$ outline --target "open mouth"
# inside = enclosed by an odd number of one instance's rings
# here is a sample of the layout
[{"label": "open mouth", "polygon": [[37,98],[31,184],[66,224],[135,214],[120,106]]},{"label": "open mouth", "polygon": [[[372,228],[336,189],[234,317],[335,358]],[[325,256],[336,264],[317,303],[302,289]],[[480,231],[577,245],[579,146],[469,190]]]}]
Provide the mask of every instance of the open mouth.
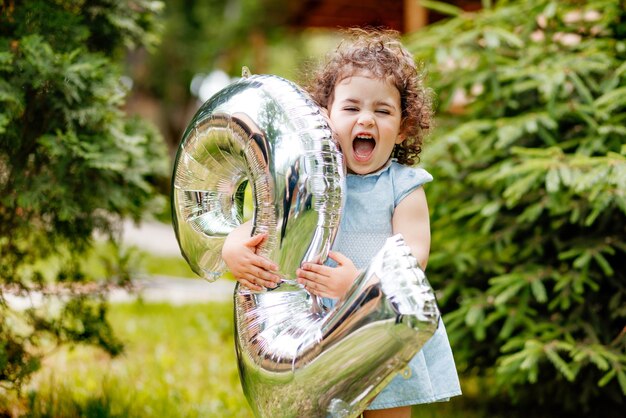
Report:
[{"label": "open mouth", "polygon": [[356,159],[361,161],[369,159],[376,145],[375,139],[370,135],[359,135],[354,138],[352,143],[354,155]]}]

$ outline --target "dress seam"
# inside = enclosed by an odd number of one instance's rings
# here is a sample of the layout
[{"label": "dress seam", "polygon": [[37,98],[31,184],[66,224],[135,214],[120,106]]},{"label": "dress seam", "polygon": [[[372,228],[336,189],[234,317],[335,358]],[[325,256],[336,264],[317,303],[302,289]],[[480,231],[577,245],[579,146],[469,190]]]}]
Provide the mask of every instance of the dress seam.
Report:
[{"label": "dress seam", "polygon": [[[421,398],[408,400],[406,399],[400,401],[392,402],[382,403],[371,409],[372,410],[376,410],[392,408],[413,405],[427,404],[432,403],[449,401],[450,397],[459,396],[463,393],[459,390],[441,394],[436,397]],[[370,409],[369,407],[365,409]]]}]

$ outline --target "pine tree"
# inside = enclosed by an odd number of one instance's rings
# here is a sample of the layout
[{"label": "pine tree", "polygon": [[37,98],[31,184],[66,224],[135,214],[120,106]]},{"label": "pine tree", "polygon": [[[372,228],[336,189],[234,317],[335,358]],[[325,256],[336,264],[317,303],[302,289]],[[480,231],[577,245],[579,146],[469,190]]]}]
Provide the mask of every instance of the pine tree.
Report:
[{"label": "pine tree", "polygon": [[[138,219],[155,199],[154,179],[166,175],[167,158],[162,139],[153,127],[140,120],[126,117],[122,109],[127,89],[122,82],[122,64],[126,47],[154,46],[157,39],[159,2],[144,0],[54,0],[0,0],[0,384],[5,387],[19,388],[40,365],[46,349],[66,343],[85,343],[97,345],[114,355],[123,348],[106,321],[106,290],[110,285],[129,285],[132,263],[123,253],[117,260],[107,260],[109,271],[106,277],[93,277],[85,267],[84,259],[94,244],[94,232],[106,235],[115,244],[121,218]],[[10,302],[12,296],[32,297],[43,297],[43,303],[24,310],[16,309]]]},{"label": "pine tree", "polygon": [[582,416],[616,416],[626,403],[626,242],[626,2],[621,0],[563,1],[501,1],[476,13],[465,13],[448,4],[422,2],[455,16],[416,33],[407,40],[414,53],[428,65],[430,80],[439,98],[438,125],[425,149],[423,163],[437,179],[427,190],[432,210],[433,244],[428,276],[441,292],[440,300],[458,365],[463,375],[479,375],[486,384],[484,393],[516,402],[522,410],[570,412]]}]

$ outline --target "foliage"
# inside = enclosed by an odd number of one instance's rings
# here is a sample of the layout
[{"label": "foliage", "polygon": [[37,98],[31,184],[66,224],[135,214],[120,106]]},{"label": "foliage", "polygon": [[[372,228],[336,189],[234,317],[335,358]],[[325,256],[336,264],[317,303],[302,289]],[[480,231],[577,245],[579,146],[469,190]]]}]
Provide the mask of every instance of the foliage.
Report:
[{"label": "foliage", "polygon": [[[133,418],[166,417],[170,418],[197,417],[252,418],[252,413],[243,394],[238,373],[233,338],[232,301],[203,304],[189,304],[174,306],[168,304],[139,302],[112,305],[107,314],[113,326],[127,345],[124,355],[112,358],[99,355],[90,347],[64,348],[46,360],[47,367],[39,372],[27,388],[28,396],[21,409],[26,417],[114,417]],[[452,418],[477,418],[485,416],[478,406],[459,403],[465,399],[459,399],[452,402],[423,405],[415,408],[413,416],[423,418],[439,417]]]},{"label": "foliage", "polygon": [[464,374],[477,374],[494,380],[492,394],[506,397],[536,410],[552,406],[577,415],[612,416],[624,407],[626,396],[626,280],[624,267],[626,220],[626,2],[621,0],[563,1],[502,1],[477,13],[466,13],[449,6],[431,2],[423,3],[457,15],[414,34],[406,40],[411,50],[428,65],[430,80],[439,97],[439,121],[422,160],[437,180],[427,189],[434,214],[432,218],[433,241],[429,277],[442,292],[440,300],[459,367]]},{"label": "foliage", "polygon": [[271,0],[251,0],[235,1],[213,0],[171,0],[166,3],[163,41],[152,57],[136,57],[144,63],[136,67],[134,94],[144,97],[157,98],[159,124],[173,150],[177,144],[186,125],[197,108],[196,98],[192,94],[189,87],[194,76],[199,73],[210,73],[215,67],[228,71],[232,70],[231,61],[240,55],[250,51],[249,45],[251,33],[255,33],[259,37],[274,26],[265,21],[269,17],[265,10],[263,3],[271,3]]},{"label": "foliage", "polygon": [[[92,245],[94,232],[105,234],[114,243],[121,216],[138,220],[154,199],[152,180],[165,173],[167,162],[162,141],[153,127],[139,120],[126,118],[121,108],[126,92],[121,80],[120,60],[126,47],[155,44],[158,26],[157,13],[162,3],[145,0],[83,0],[27,1],[2,0],[0,23],[0,385],[18,389],[40,365],[44,346],[80,342],[98,345],[113,355],[123,348],[105,319],[106,307],[103,292],[109,285],[124,285],[130,282],[132,259],[118,251],[115,259],[107,260],[108,270],[103,282],[87,273],[80,262]],[[15,296],[35,302],[27,310],[13,309]],[[43,303],[35,303],[41,296]]]},{"label": "foliage", "polygon": [[[302,72],[302,63],[311,51],[328,50],[323,36],[312,36],[299,30],[287,28],[284,24],[289,7],[284,0],[241,0],[235,1],[213,0],[167,0],[166,5],[163,40],[159,48],[146,60],[138,54],[137,61],[143,64],[135,66],[133,94],[145,100],[155,100],[157,119],[171,149],[175,150],[186,127],[198,107],[198,98],[192,94],[190,87],[195,77],[205,76],[216,70],[223,71],[230,77],[239,77],[244,65],[249,67],[253,73],[269,73],[283,76],[295,81],[304,81],[306,77]],[[331,36],[333,45],[335,38]]]}]

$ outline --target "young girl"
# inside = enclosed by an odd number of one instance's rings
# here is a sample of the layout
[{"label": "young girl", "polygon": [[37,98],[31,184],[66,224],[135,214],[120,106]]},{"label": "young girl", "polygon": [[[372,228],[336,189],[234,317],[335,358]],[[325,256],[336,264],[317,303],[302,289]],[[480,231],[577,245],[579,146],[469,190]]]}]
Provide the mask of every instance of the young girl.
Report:
[{"label": "young girl", "polygon": [[[395,33],[353,30],[349,39],[337,48],[311,84],[310,93],[320,106],[326,109],[347,165],[347,196],[339,230],[333,248],[329,255],[333,265],[303,264],[297,272],[298,280],[310,293],[324,297],[324,302],[330,306],[345,294],[359,273],[380,249],[388,237],[400,232],[423,269],[427,265],[430,243],[429,215],[425,193],[421,186],[433,179],[425,170],[412,167],[420,154],[424,131],[429,127],[432,114],[430,91],[424,87],[412,56],[399,42]],[[443,323],[440,322],[437,332],[399,375],[377,396],[364,413],[365,418],[386,417],[411,418],[411,405],[447,400],[461,393],[454,361]],[[255,249],[266,236],[260,235],[250,238],[251,225],[247,222],[230,234],[223,247],[223,259],[239,282],[253,290],[275,287],[281,279],[275,273],[277,266],[269,260],[256,254]]]}]

